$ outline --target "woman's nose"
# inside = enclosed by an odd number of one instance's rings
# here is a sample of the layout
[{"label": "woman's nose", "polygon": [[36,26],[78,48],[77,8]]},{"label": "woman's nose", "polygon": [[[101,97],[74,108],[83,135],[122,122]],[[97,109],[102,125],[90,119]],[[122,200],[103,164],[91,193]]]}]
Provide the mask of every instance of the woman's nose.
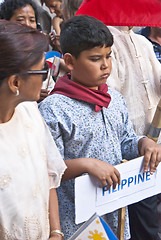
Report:
[{"label": "woman's nose", "polygon": [[25,23],[27,26],[31,26],[31,23],[29,19],[27,19],[26,18]]}]

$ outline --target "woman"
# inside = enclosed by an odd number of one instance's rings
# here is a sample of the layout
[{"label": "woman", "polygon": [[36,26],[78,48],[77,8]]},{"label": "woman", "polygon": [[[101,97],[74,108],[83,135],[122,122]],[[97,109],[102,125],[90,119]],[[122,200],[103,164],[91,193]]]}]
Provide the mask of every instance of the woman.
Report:
[{"label": "woman", "polygon": [[61,6],[62,0],[41,0],[41,2],[42,6],[45,2],[45,4],[49,9],[51,13],[51,14],[55,13],[57,17],[58,15],[60,18],[62,14],[61,10]]},{"label": "woman", "polygon": [[[84,1],[82,0],[62,0],[62,3],[61,8],[62,14],[64,21],[66,21],[75,15],[75,14],[79,8],[81,4]],[[51,44],[52,42],[54,46],[55,44],[60,52],[61,52],[60,44],[59,40],[60,32],[60,28],[59,31],[51,32],[50,36],[51,38]],[[59,25],[60,26],[62,22],[62,20]]]},{"label": "woman", "polygon": [[1,4],[0,9],[0,17],[1,19],[5,19],[11,21],[15,21],[25,24],[34,28],[37,28],[38,18],[38,14],[37,9],[35,3],[31,0],[7,0]]},{"label": "woman", "polygon": [[60,44],[59,42],[60,30],[61,23],[63,22],[61,4],[62,6],[62,0],[41,0],[41,1],[42,6],[44,3],[49,10],[52,15],[54,12],[55,16],[53,18],[52,23],[53,31],[49,34],[50,38],[50,45],[51,45],[53,50],[61,53]]},{"label": "woman", "polygon": [[52,22],[53,26],[53,28],[56,32],[57,35],[60,35],[60,25],[62,22],[63,21],[62,16],[62,12],[61,8],[62,0],[41,0],[41,2],[42,6],[44,2],[46,6],[49,10],[51,14],[55,13],[55,17],[54,17]]},{"label": "woman", "polygon": [[[0,7],[0,19],[4,19],[6,20],[19,22],[23,24],[25,24],[31,27],[41,29],[40,25],[38,23],[38,15],[37,8],[35,4],[32,0],[4,0],[6,1],[2,3]],[[37,101],[39,102],[41,101],[48,96],[48,92],[46,89],[42,89],[41,92],[40,99]]]},{"label": "woman", "polygon": [[0,20],[0,153],[1,151],[0,163],[0,240],[13,240],[17,239],[22,240],[48,240],[46,239],[57,240],[62,239],[63,235],[60,229],[57,197],[55,187],[59,186],[62,175],[66,168],[47,128],[37,108],[37,104],[33,102],[39,100],[42,81],[47,73],[47,68],[43,66],[45,61],[44,52],[49,44],[45,36],[35,29],[19,23],[10,21]]}]

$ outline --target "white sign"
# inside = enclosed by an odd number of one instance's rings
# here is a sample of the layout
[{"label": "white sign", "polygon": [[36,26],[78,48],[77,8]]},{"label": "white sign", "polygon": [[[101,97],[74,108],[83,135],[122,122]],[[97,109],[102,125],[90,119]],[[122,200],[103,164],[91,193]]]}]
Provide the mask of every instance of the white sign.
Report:
[{"label": "white sign", "polygon": [[118,209],[128,205],[139,201],[154,195],[161,193],[161,163],[158,167],[155,173],[151,176],[149,171],[145,173],[142,171],[142,167],[143,157],[138,158],[133,160],[128,161],[125,163],[115,166],[121,174],[121,185],[117,185],[116,190],[111,187],[109,191],[107,191],[107,187],[102,188],[98,187],[96,180],[88,175],[81,176],[75,179],[75,214],[76,218],[75,220],[76,224],[86,221],[96,212],[100,216]]}]

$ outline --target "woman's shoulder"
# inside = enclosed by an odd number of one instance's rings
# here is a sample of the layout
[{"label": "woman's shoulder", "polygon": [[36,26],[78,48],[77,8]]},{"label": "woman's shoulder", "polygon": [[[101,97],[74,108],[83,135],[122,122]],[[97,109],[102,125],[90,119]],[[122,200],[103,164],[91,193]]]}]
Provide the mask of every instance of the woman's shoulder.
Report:
[{"label": "woman's shoulder", "polygon": [[29,120],[30,118],[30,121],[40,121],[42,118],[40,113],[38,109],[38,105],[37,102],[33,102],[25,101],[27,102],[23,102],[19,104],[16,108],[17,114],[21,115],[23,118],[27,120],[27,119]]},{"label": "woman's shoulder", "polygon": [[18,103],[17,109],[21,111],[23,110],[26,111],[30,110],[30,111],[34,110],[32,111],[38,110],[38,107],[37,102],[26,101],[24,102],[23,102],[19,104]]}]

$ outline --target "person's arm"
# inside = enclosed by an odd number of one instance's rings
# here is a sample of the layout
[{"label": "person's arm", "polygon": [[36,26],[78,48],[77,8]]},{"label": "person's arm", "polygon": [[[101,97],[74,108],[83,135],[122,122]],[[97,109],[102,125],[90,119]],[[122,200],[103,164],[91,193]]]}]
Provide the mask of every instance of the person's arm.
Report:
[{"label": "person's arm", "polygon": [[57,17],[54,17],[52,22],[53,28],[56,32],[57,33],[55,34],[60,36],[60,30],[61,32],[60,26],[63,21],[63,19],[59,17],[55,16]]},{"label": "person's arm", "polygon": [[108,185],[108,190],[113,184],[113,188],[115,189],[117,184],[120,184],[120,174],[117,169],[113,166],[112,165],[100,160],[93,158],[79,158],[75,159],[65,160],[65,164],[67,165],[67,170],[66,168],[64,175],[63,173],[62,181],[66,181],[70,179],[72,179],[81,175],[84,173],[88,173],[90,175],[95,177],[101,183],[101,187]]},{"label": "person's arm", "polygon": [[[108,189],[112,184],[115,189],[116,183],[120,183],[120,175],[117,169],[113,166],[112,165],[105,162],[100,159],[100,160],[93,158],[84,158],[68,159],[70,160],[65,159],[64,154],[64,146],[65,148],[63,132],[67,132],[70,136],[71,132],[69,125],[70,126],[72,126],[70,122],[63,125],[63,121],[59,121],[64,113],[63,105],[59,103],[61,102],[54,101],[50,102],[50,97],[49,100],[44,103],[40,104],[39,109],[47,124],[58,148],[61,155],[64,160],[67,167],[62,177],[62,181],[66,181],[70,179],[73,179],[85,173],[87,173],[90,175],[95,177],[100,183],[100,185],[105,186],[108,184]],[[68,118],[68,121],[70,121],[70,118]]]},{"label": "person's arm", "polygon": [[[61,234],[61,230],[59,216],[59,211],[57,195],[56,190],[57,189],[53,188],[51,190],[50,188],[49,205],[49,217],[50,231],[50,235],[49,240],[62,240],[63,238],[63,236]],[[59,232],[60,230],[60,234]]]},{"label": "person's arm", "polygon": [[148,170],[148,166],[152,175],[155,172],[158,165],[161,161],[161,146],[157,144],[152,140],[148,138],[141,138],[138,143],[138,147],[140,154],[141,155],[143,156],[144,155],[143,169],[146,173]]}]

